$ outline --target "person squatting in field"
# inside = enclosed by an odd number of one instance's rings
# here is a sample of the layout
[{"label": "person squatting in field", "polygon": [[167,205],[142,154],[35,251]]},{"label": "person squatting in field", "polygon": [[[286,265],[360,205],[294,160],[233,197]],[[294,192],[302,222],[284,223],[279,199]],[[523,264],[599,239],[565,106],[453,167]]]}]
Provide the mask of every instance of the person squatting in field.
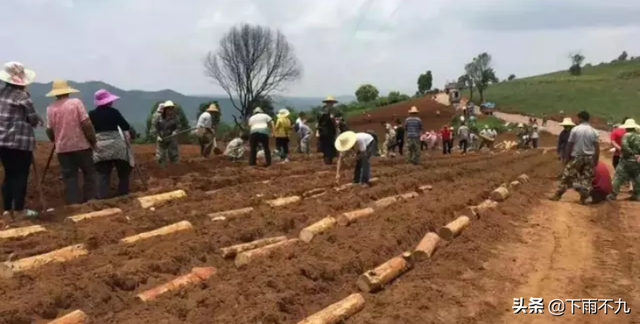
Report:
[{"label": "person squatting in field", "polygon": [[243,158],[245,151],[245,142],[248,141],[249,137],[247,134],[243,133],[238,137],[234,138],[233,140],[229,142],[223,154],[226,157],[230,159],[235,162]]},{"label": "person squatting in field", "polygon": [[159,109],[157,117],[154,124],[155,131],[157,135],[156,144],[156,162],[165,167],[168,161],[174,164],[178,163],[179,157],[179,148],[178,139],[176,135],[178,131],[180,122],[176,110],[175,104],[171,101],[166,101]]},{"label": "person squatting in field", "polygon": [[633,191],[630,200],[635,201],[640,201],[640,126],[632,119],[626,119],[625,123],[618,127],[623,128],[627,131],[622,138],[620,159],[615,171],[613,183],[613,188],[611,193],[607,198],[610,200],[615,200],[620,190],[621,185],[630,181],[632,182]]},{"label": "person squatting in field", "polygon": [[590,192],[591,202],[595,204],[605,201],[612,191],[612,183],[610,174],[608,169],[606,165],[601,161],[594,167],[594,178],[592,184],[592,188]]},{"label": "person squatting in field", "polygon": [[297,125],[298,129],[297,130],[297,135],[299,139],[299,144],[300,152],[304,154],[310,154],[310,141],[312,132],[311,128],[307,124],[306,115],[301,113],[301,117]]},{"label": "person squatting in field", "polygon": [[374,154],[376,146],[376,142],[374,138],[371,134],[364,132],[355,133],[351,131],[348,131],[341,134],[335,141],[335,147],[340,154],[338,158],[336,177],[336,182],[340,181],[340,168],[344,153],[352,149],[356,152],[356,162],[354,170],[353,181],[354,184],[369,185],[371,170],[370,158]]},{"label": "person squatting in field", "polygon": [[590,115],[584,110],[577,115],[581,123],[571,130],[568,140],[568,144],[564,152],[562,161],[565,165],[559,185],[554,195],[550,199],[557,202],[567,190],[572,187],[578,191],[580,195],[580,203],[584,205],[590,196],[594,175],[594,168],[599,161],[600,150],[597,131],[589,124]]},{"label": "person squatting in field", "polygon": [[217,149],[217,143],[215,133],[216,133],[215,128],[218,124],[220,120],[220,113],[219,109],[215,103],[211,103],[203,113],[199,117],[196,126],[196,134],[200,148],[200,155],[206,158],[210,157],[212,150]]},{"label": "person squatting in field", "polygon": [[412,106],[409,111],[409,117],[405,121],[405,126],[407,138],[408,148],[408,153],[409,153],[407,158],[408,162],[418,166],[420,160],[421,149],[420,144],[420,135],[422,131],[423,127],[422,120],[417,116],[419,112],[416,106]]}]

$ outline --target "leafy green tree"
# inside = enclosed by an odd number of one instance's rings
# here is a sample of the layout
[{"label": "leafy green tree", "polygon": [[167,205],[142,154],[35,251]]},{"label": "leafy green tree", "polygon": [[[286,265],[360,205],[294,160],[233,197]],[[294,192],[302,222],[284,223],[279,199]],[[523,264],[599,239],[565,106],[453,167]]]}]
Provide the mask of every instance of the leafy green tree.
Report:
[{"label": "leafy green tree", "polygon": [[497,83],[498,80],[492,67],[492,56],[485,52],[481,54],[474,58],[472,62],[468,63],[465,67],[467,74],[472,80],[480,95],[480,100],[484,102],[484,92],[488,87],[490,83]]},{"label": "leafy green tree", "polygon": [[470,98],[468,99],[473,102],[474,88],[474,83],[472,78],[467,74],[466,74],[459,77],[457,82],[458,84],[458,88],[461,89],[468,89]]},{"label": "leafy green tree", "polygon": [[512,81],[512,80],[516,79],[516,76],[513,74],[511,74],[510,76],[509,74],[508,81]]},{"label": "leafy green tree", "polygon": [[[159,101],[154,104],[151,109],[146,122],[146,128],[145,137],[147,142],[155,142],[157,134],[155,132],[154,126],[152,125],[152,121],[155,113],[159,105],[165,101]],[[190,128],[189,121],[184,113],[183,109],[179,104],[174,102],[175,106],[176,113],[179,119],[179,125],[180,130],[185,130]]]},{"label": "leafy green tree", "polygon": [[357,90],[355,94],[358,101],[359,102],[368,103],[372,102],[378,98],[379,94],[379,93],[378,89],[374,86],[370,84],[364,84],[366,85],[361,85]]},{"label": "leafy green tree", "polygon": [[569,70],[570,74],[576,76],[577,76],[581,75],[582,71],[582,63],[584,62],[585,58],[584,56],[578,53],[574,54],[572,54],[568,57],[571,59],[572,64]]},{"label": "leafy green tree", "polygon": [[405,94],[400,94],[402,93],[395,91],[391,91],[387,97],[387,101],[391,104],[397,103],[408,100],[411,98],[409,96]]},{"label": "leafy green tree", "polygon": [[425,95],[432,87],[433,78],[432,73],[430,70],[425,73],[420,75],[417,82],[418,86],[418,91],[421,95]]},{"label": "leafy green tree", "polygon": [[628,57],[628,53],[625,51],[623,51],[620,55],[617,60],[620,61],[626,61]]}]

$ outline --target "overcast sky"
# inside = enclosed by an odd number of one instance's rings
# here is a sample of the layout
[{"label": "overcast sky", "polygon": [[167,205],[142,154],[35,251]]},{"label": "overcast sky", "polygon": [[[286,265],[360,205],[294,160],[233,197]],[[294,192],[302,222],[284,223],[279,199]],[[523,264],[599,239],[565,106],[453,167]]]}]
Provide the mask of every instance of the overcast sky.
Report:
[{"label": "overcast sky", "polygon": [[302,80],[288,86],[287,95],[314,96],[352,94],[361,83],[373,83],[382,93],[397,90],[411,94],[415,92],[417,76],[428,69],[433,71],[435,88],[462,74],[464,64],[485,50],[493,56],[495,69],[501,79],[513,73],[520,77],[569,68],[568,53],[579,51],[592,63],[613,60],[623,49],[633,56],[640,55],[640,1],[626,0],[297,0],[0,0],[3,26],[0,30],[0,61],[18,60],[36,71],[39,83],[61,78],[79,81],[100,80],[124,89],[160,90],[168,88],[188,94],[223,94],[221,90],[203,75],[202,59],[207,52],[216,49],[219,39],[234,24],[245,22],[262,24],[281,29],[293,45],[304,69]]}]

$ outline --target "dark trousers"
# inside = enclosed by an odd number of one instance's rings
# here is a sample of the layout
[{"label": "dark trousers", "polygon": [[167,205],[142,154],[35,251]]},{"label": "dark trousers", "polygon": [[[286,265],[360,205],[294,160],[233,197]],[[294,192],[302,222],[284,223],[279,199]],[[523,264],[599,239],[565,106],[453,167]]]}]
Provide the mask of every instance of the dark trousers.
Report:
[{"label": "dark trousers", "polygon": [[356,163],[354,170],[354,176],[353,183],[360,184],[368,184],[370,179],[371,168],[370,161],[371,156],[374,154],[377,146],[374,140],[373,142],[369,144],[364,152],[358,152]]},{"label": "dark trousers", "polygon": [[421,150],[429,149],[428,148],[428,143],[424,141],[421,141],[420,144]]},{"label": "dark trousers", "polygon": [[[95,198],[96,180],[96,171],[91,148],[85,150],[61,153],[57,154],[58,159],[60,166],[65,187],[65,197],[67,204],[75,204],[82,203]],[[82,195],[80,192],[78,174],[79,169],[83,174],[83,182]]]},{"label": "dark trousers", "polygon": [[612,160],[612,164],[614,168],[615,169],[616,169],[620,161],[620,155],[614,155]]},{"label": "dark trousers", "polygon": [[261,133],[251,133],[249,140],[250,148],[249,161],[249,165],[256,166],[256,160],[258,149],[258,145],[261,145],[265,154],[266,166],[270,166],[272,161],[271,160],[271,152],[269,146],[269,135]]},{"label": "dark trousers", "polygon": [[606,199],[607,194],[601,191],[595,190],[591,190],[590,195],[592,199],[592,203],[595,204],[605,201]]},{"label": "dark trousers", "polygon": [[460,140],[459,143],[460,150],[462,150],[463,154],[467,152],[468,146],[468,140]]},{"label": "dark trousers", "polygon": [[[0,159],[4,169],[4,179],[2,185],[2,194],[4,211],[23,211],[25,207],[25,199],[27,191],[27,186],[30,169],[32,163],[33,155],[32,151],[28,151],[5,148],[0,148]],[[41,179],[34,179],[38,181]]]},{"label": "dark trousers", "polygon": [[538,148],[539,139],[538,138],[534,138],[530,141],[532,141],[532,144],[533,148]]},{"label": "dark trousers", "polygon": [[444,155],[449,154],[451,154],[451,152],[453,144],[452,140],[443,140],[443,153]]},{"label": "dark trousers", "polygon": [[113,168],[115,167],[118,178],[117,196],[123,196],[129,194],[129,181],[132,168],[128,162],[123,160],[109,160],[105,161],[101,161],[94,164],[97,172],[98,187],[97,194],[97,199],[105,199],[110,198],[110,181]]},{"label": "dark trousers", "polygon": [[328,165],[332,164],[333,162],[334,157],[336,157],[337,153],[335,148],[334,143],[335,138],[331,136],[321,136],[320,139],[320,145],[323,156],[324,163]]},{"label": "dark trousers", "polygon": [[276,147],[280,155],[280,158],[284,160],[288,157],[289,151],[289,143],[290,141],[288,137],[276,137],[275,141]]},{"label": "dark trousers", "polygon": [[403,155],[404,141],[404,139],[400,139],[402,140],[397,140],[395,143],[390,146],[389,151],[394,151],[397,146],[398,149],[398,153],[401,155]]}]

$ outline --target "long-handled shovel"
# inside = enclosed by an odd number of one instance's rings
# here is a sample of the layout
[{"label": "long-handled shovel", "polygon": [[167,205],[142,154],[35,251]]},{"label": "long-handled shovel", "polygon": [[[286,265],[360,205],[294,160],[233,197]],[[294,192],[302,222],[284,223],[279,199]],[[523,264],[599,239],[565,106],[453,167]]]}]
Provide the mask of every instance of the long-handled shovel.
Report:
[{"label": "long-handled shovel", "polygon": [[43,192],[42,187],[42,183],[37,180],[38,178],[39,180],[38,172],[36,164],[35,156],[32,152],[32,165],[34,176],[35,180],[36,178],[36,183],[40,202],[41,208],[41,212],[43,213],[47,210],[46,207],[46,201]]},{"label": "long-handled shovel", "polygon": [[40,182],[40,185],[42,185],[46,176],[47,173],[50,166],[51,161],[55,151],[55,145],[53,145],[53,146],[48,157],[48,159],[44,169],[43,172]]},{"label": "long-handled shovel", "polygon": [[[125,142],[127,159],[130,164],[129,158],[130,154],[129,156],[131,150],[129,142],[127,141],[121,128],[118,125],[118,130],[122,140]],[[135,172],[138,176],[142,183],[144,188],[145,188],[145,191],[148,191],[148,189],[146,181],[143,177],[138,165],[138,164],[134,163],[134,167],[133,167]]]}]

